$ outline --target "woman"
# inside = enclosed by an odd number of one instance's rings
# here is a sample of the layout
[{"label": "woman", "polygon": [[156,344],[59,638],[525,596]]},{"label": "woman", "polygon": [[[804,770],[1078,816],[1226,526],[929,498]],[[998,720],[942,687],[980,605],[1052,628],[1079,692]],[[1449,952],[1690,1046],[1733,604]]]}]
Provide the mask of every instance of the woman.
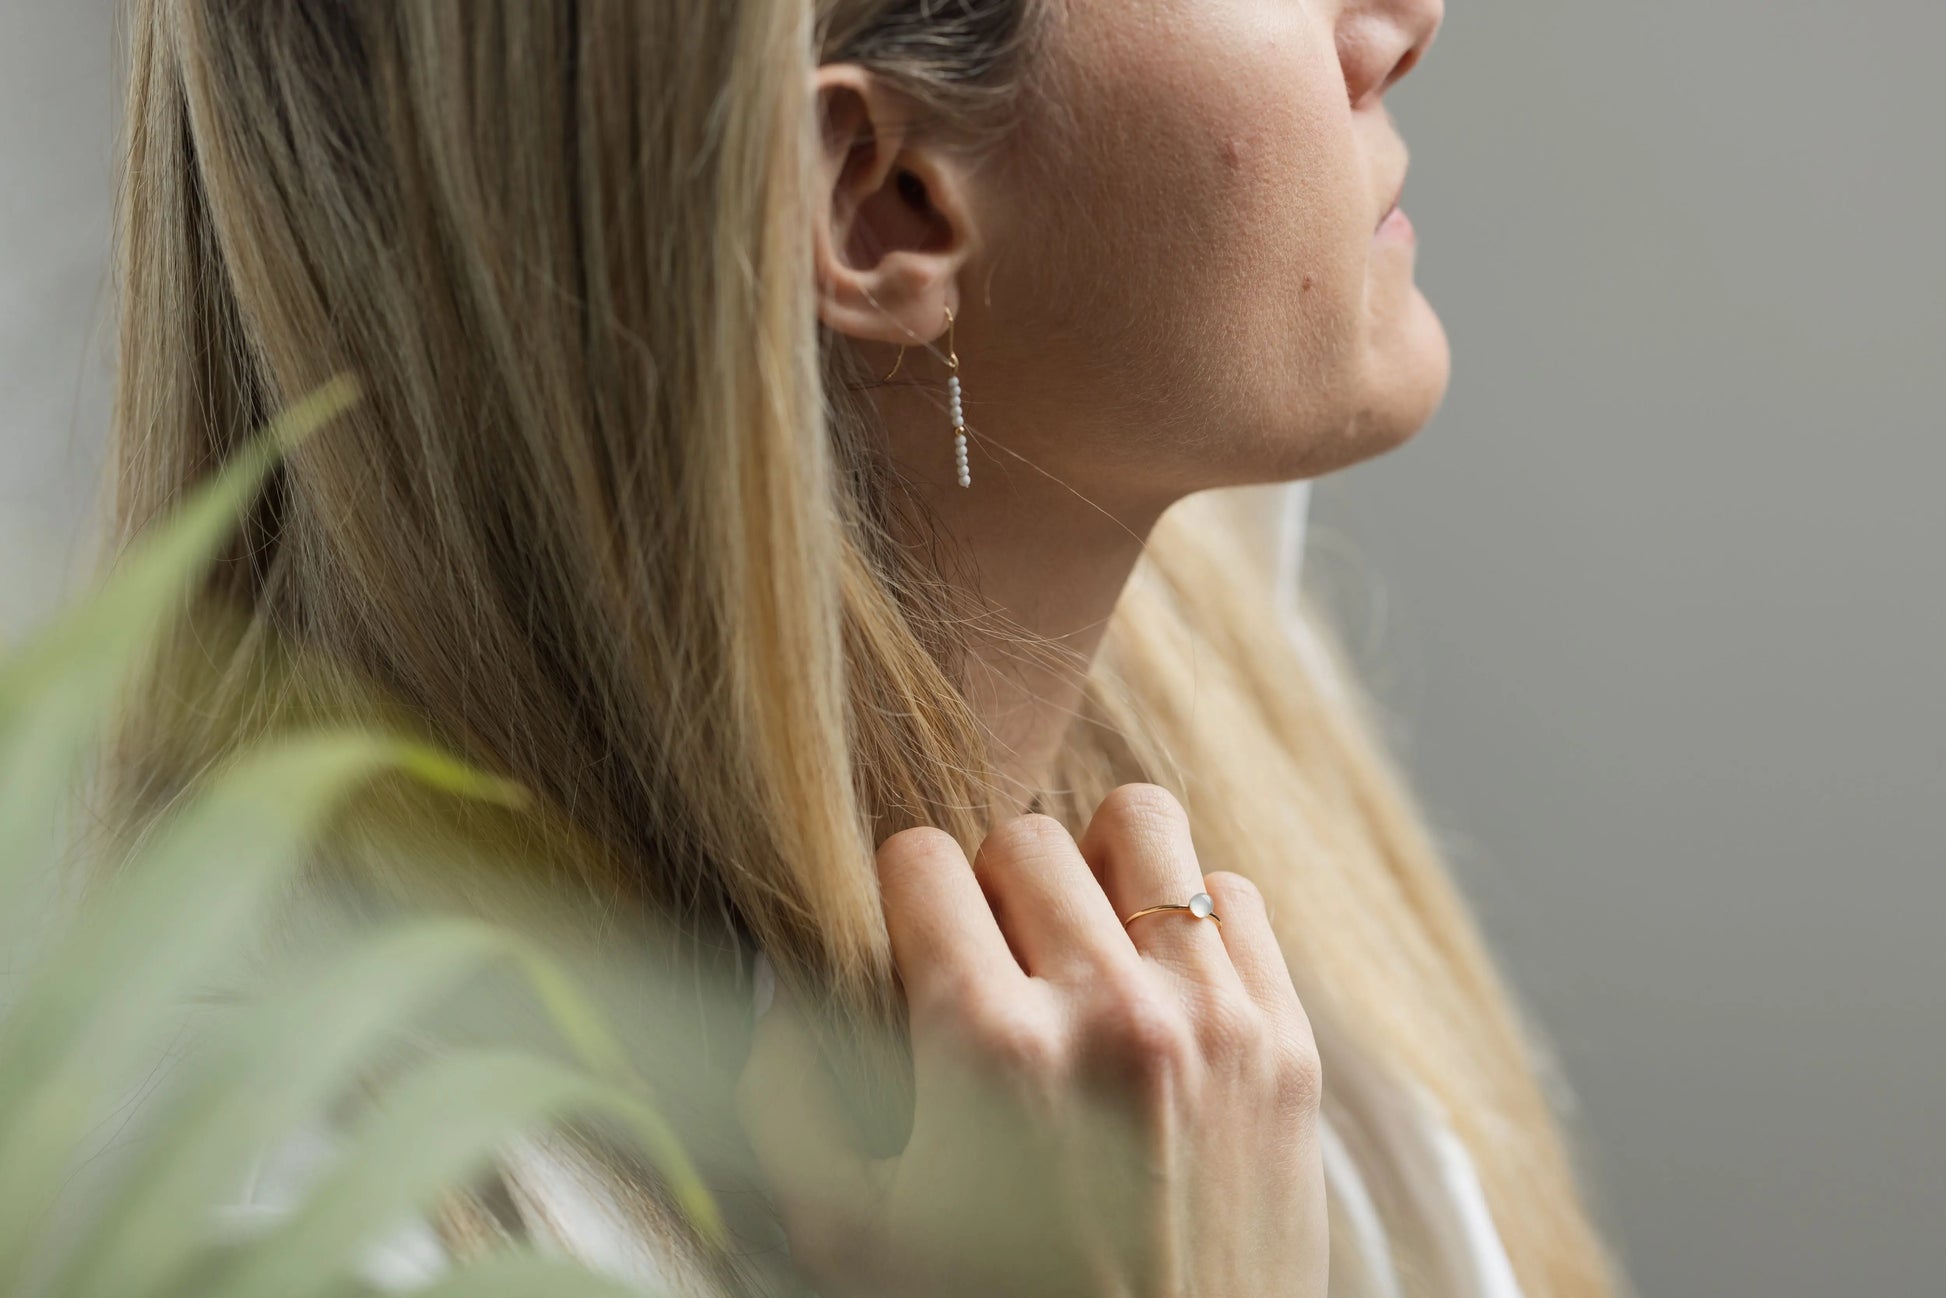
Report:
[{"label": "woman", "polygon": [[[343,369],[359,375],[365,401],[290,459],[207,594],[246,618],[237,653],[273,632],[384,688],[446,742],[527,784],[573,833],[560,878],[664,918],[742,975],[759,951],[785,991],[750,1036],[736,1099],[798,1273],[829,1292],[1609,1294],[1613,1282],[1529,1054],[1533,1047],[1321,627],[1278,611],[1272,576],[1210,488],[1310,478],[1393,448],[1429,419],[1448,378],[1444,334],[1413,282],[1413,234],[1397,204],[1407,156],[1382,97],[1424,54],[1442,17],[1438,0],[631,0],[135,2],[124,186],[117,518],[126,536],[160,514],[279,405]],[[703,1266],[653,1186],[509,1163],[516,1226],[699,1291],[759,1290],[754,1270]],[[909,1016],[916,1082],[910,1145],[878,1163],[844,1124],[833,1027]],[[1024,1273],[942,1262],[919,1243],[954,1203],[1033,1192],[1045,1200]],[[936,1117],[958,1078],[995,1082],[1036,1161],[999,1169]],[[1084,1097],[1135,1121],[1141,1162],[1109,1191],[1067,1192],[1087,1154]],[[172,778],[153,754],[131,765],[156,788]]]}]

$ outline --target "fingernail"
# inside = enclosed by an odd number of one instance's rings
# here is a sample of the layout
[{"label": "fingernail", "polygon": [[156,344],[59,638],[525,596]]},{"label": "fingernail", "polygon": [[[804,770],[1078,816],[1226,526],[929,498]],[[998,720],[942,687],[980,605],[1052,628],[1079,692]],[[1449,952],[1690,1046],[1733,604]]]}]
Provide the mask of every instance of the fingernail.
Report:
[{"label": "fingernail", "polygon": [[753,985],[752,998],[755,1017],[761,1018],[774,1002],[775,978],[773,969],[765,954],[760,949],[753,962]]}]

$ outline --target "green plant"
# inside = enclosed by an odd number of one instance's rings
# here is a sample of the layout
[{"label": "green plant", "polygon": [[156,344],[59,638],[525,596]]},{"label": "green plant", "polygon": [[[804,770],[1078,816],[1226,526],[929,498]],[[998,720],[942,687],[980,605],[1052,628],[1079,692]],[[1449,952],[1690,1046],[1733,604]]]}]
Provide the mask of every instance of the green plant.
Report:
[{"label": "green plant", "polygon": [[[279,455],[357,400],[356,384],[342,376],[293,406],[177,514],[136,546],[106,583],[0,662],[0,934],[15,946],[0,1011],[0,1293],[86,1298],[307,1296],[347,1293],[359,1249],[483,1167],[507,1139],[565,1117],[597,1121],[629,1138],[665,1178],[706,1239],[722,1236],[714,1204],[590,996],[531,940],[485,921],[440,917],[376,925],[314,966],[292,971],[223,1016],[179,1065],[134,1148],[79,1196],[70,1192],[91,1140],[170,1046],[201,986],[241,950],[332,811],[366,780],[396,772],[449,796],[517,804],[522,791],[427,744],[365,729],[323,729],[254,744],[208,774],[114,872],[109,886],[72,915],[57,915],[34,888],[50,864],[47,810],[70,791],[117,698]],[[493,1042],[438,1052],[411,1068],[351,1125],[344,1158],[272,1229],[240,1243],[213,1230],[212,1209],[267,1144],[350,1089],[415,1018],[490,965],[516,969],[566,1049],[563,1058]],[[447,1298],[521,1294],[615,1294],[635,1291],[565,1261],[510,1251],[454,1270],[431,1291]]]}]

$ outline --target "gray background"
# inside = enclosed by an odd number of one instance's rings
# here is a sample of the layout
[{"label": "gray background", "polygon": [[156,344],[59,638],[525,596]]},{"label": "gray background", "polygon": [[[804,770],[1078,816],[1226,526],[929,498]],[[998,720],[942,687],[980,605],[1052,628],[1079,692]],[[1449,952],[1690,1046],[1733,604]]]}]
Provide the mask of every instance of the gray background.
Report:
[{"label": "gray background", "polygon": [[0,633],[12,633],[86,570],[87,518],[107,412],[107,381],[112,329],[108,308],[107,245],[112,224],[113,140],[119,93],[110,46],[112,8],[105,0],[0,0]]},{"label": "gray background", "polygon": [[[1930,0],[1457,3],[1429,59],[1392,97],[1415,160],[1404,198],[1421,235],[1420,278],[1454,342],[1455,380],[1438,419],[1403,449],[1318,484],[1305,575],[1337,607],[1513,981],[1555,1042],[1581,1103],[1594,1177],[1644,1293],[1779,1298],[1946,1293],[1946,504],[1946,179],[1942,179],[1946,7]],[[0,626],[17,627],[75,572],[103,413],[102,290],[114,98],[105,3],[0,0]]]},{"label": "gray background", "polygon": [[1426,62],[1396,90],[1395,110],[1414,154],[1403,202],[1420,232],[1420,280],[1453,340],[1455,378],[1439,417],[1406,447],[1317,486],[1306,575],[1333,588],[1512,978],[1553,1036],[1576,1087],[1634,1275],[1650,1295],[1946,1295],[1946,437],[1945,7],[1933,0],[1455,3]]}]

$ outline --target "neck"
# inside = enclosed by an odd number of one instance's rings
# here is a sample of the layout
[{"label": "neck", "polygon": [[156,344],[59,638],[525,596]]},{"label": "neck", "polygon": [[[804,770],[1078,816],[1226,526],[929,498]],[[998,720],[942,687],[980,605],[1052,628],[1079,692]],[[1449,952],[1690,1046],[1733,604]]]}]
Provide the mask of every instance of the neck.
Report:
[{"label": "neck", "polygon": [[[1009,379],[1011,365],[999,340],[984,342],[961,321],[958,344],[962,354],[981,354],[983,388],[968,395],[976,433],[970,486],[957,485],[948,413],[941,408],[941,382],[914,372],[871,389],[894,477],[917,497],[929,536],[903,538],[937,558],[937,575],[964,595],[975,615],[966,629],[969,654],[961,684],[987,732],[997,785],[996,816],[1024,812],[1046,785],[1110,618],[1160,515],[1187,490],[1179,475],[1139,470],[1131,460],[1103,467],[1085,448],[1114,445],[1117,431],[1134,412],[1104,407]],[[877,376],[891,368],[895,350],[887,346],[871,363]]]},{"label": "neck", "polygon": [[1065,484],[1022,464],[1007,476],[995,472],[963,489],[947,473],[928,489],[927,506],[955,552],[972,557],[967,572],[941,574],[962,590],[984,615],[971,628],[965,685],[970,701],[992,736],[994,761],[1002,793],[1002,815],[1024,812],[1044,785],[1081,698],[1087,672],[1161,507],[1112,508],[1084,497]]}]

